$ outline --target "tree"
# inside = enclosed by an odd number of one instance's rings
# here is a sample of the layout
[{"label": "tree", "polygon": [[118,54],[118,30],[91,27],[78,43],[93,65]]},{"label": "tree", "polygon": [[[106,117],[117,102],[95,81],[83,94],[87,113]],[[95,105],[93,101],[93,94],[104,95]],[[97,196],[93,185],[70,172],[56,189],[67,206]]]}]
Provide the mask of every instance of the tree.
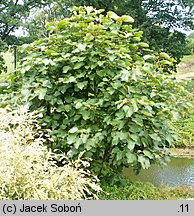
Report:
[{"label": "tree", "polygon": [[0,3],[0,37],[1,41],[5,42],[8,44],[15,44],[18,42],[16,37],[11,34],[17,29],[22,26],[26,18],[29,16],[30,10],[36,7],[40,7],[48,3],[50,1],[42,0],[33,0],[35,1],[27,0],[21,0],[23,1],[15,0],[1,0]]},{"label": "tree", "polygon": [[25,21],[25,28],[28,33],[28,37],[32,38],[34,40],[38,39],[40,37],[45,37],[47,36],[47,32],[45,28],[45,27],[48,22],[56,21],[62,19],[63,19],[69,15],[69,7],[73,5],[71,5],[66,1],[65,5],[62,4],[60,0],[57,0],[51,4],[44,7],[40,10],[39,9],[35,9],[31,11],[31,17]]},{"label": "tree", "polygon": [[193,54],[194,52],[194,32],[193,32],[189,35],[188,36],[186,40],[187,44],[187,48],[186,46],[187,50],[187,54]]},{"label": "tree", "polygon": [[[26,39],[21,37],[19,38],[14,35],[13,34],[15,30],[24,25],[25,20],[29,15],[30,11],[34,8],[40,7],[44,5],[49,3],[49,0],[32,0],[34,1],[28,0],[1,0],[0,3],[0,46],[1,52],[7,49],[7,45],[18,45],[24,43],[22,42],[27,40]],[[2,71],[6,71],[5,63],[0,52],[0,74]],[[32,42],[32,39],[27,41]]]},{"label": "tree", "polygon": [[141,41],[142,31],[132,28],[133,18],[127,15],[119,16],[113,12],[104,13],[103,9],[95,10],[91,7],[76,7],[73,11],[73,16],[60,21],[47,24],[48,36],[36,41],[24,49],[28,54],[21,65],[22,87],[23,100],[27,102],[32,108],[42,113],[43,118],[39,119],[41,127],[51,129],[51,136],[54,142],[48,143],[48,147],[65,152],[74,159],[83,151],[85,157],[92,158],[91,165],[91,170],[103,178],[113,179],[114,174],[121,173],[124,166],[132,165],[135,172],[139,172],[141,168],[147,169],[153,163],[162,163],[168,159],[169,153],[168,149],[175,138],[173,133],[169,128],[166,122],[168,118],[177,117],[177,104],[179,100],[179,93],[183,91],[176,81],[165,75],[167,67],[173,65],[173,59],[167,54],[162,52],[158,57],[148,48],[148,44]]},{"label": "tree", "polygon": [[182,33],[177,30],[175,30],[180,28],[188,30],[194,27],[193,23],[194,13],[193,14],[194,7],[193,0],[187,0],[183,1],[179,0],[175,1],[175,0],[166,1],[160,0],[122,0],[124,1],[116,0],[78,0],[69,1],[67,0],[57,0],[50,9],[49,11],[41,13],[37,19],[35,18],[31,25],[31,29],[37,29],[35,34],[30,31],[28,33],[36,35],[40,33],[39,29],[44,29],[43,25],[40,25],[40,20],[44,20],[49,21],[63,18],[69,14],[67,8],[74,6],[82,6],[80,5],[92,6],[98,9],[102,8],[105,9],[105,13],[108,11],[115,11],[118,15],[127,14],[133,17],[135,21],[132,26],[141,29],[144,33],[143,38],[150,46],[153,49],[167,52],[169,54],[176,59],[178,64],[186,51],[186,36]]},{"label": "tree", "polygon": [[[5,65],[5,63],[2,55],[1,54],[0,52],[0,74],[4,71],[8,70],[7,69]],[[5,42],[4,44],[0,39],[0,48],[4,46],[5,46]]]}]

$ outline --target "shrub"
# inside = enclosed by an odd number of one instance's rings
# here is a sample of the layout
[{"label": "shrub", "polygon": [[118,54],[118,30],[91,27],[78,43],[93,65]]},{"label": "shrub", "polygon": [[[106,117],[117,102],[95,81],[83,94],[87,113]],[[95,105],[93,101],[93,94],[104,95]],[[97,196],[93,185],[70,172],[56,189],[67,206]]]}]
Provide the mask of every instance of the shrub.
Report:
[{"label": "shrub", "polygon": [[155,186],[150,183],[132,182],[128,182],[128,184],[121,186],[115,186],[117,185],[112,186],[108,185],[103,187],[103,193],[102,191],[99,195],[99,199],[104,200],[153,200],[157,199],[157,194],[159,190]]},{"label": "shrub", "polygon": [[194,187],[192,186],[182,185],[184,186],[179,185],[181,186],[177,186],[172,188],[165,187],[159,188],[159,190],[157,194],[157,199],[162,200],[177,200],[190,199],[194,197]]},{"label": "shrub", "polygon": [[6,72],[7,70],[7,68],[5,64],[5,61],[2,54],[2,50],[6,51],[4,50],[6,50],[5,47],[5,45],[6,47],[5,42],[3,42],[0,38],[0,51],[1,49],[0,54],[0,75],[2,72]]},{"label": "shrub", "polygon": [[91,7],[74,8],[74,15],[58,22],[47,24],[49,37],[40,39],[24,49],[28,54],[24,60],[21,69],[23,80],[22,93],[25,99],[32,109],[42,110],[43,117],[40,121],[41,126],[52,130],[51,135],[55,142],[47,145],[53,149],[58,148],[73,158],[77,157],[85,149],[84,157],[92,158],[91,167],[92,171],[100,176],[112,179],[114,174],[121,173],[123,166],[133,165],[135,172],[139,172],[141,168],[148,169],[151,163],[166,161],[169,155],[168,147],[172,145],[175,136],[166,123],[166,119],[177,116],[177,104],[179,100],[179,94],[183,89],[177,82],[165,75],[166,68],[173,65],[173,59],[163,52],[156,56],[148,48],[148,44],[141,41],[142,32],[132,28],[133,17],[125,15],[120,17],[111,11],[104,15],[104,10],[96,10]]},{"label": "shrub", "polygon": [[185,88],[189,91],[185,99],[191,103],[191,107],[187,112],[183,112],[181,116],[180,114],[180,118],[175,121],[170,122],[169,124],[171,128],[175,131],[179,138],[175,144],[176,147],[193,147],[194,145],[194,130],[193,132],[194,124],[194,88],[194,80],[193,80],[186,82],[186,86]]},{"label": "shrub", "polygon": [[164,186],[156,187],[152,184],[147,182],[148,183],[136,182],[129,182],[125,185],[121,186],[113,186],[107,185],[102,187],[104,191],[99,194],[99,199],[104,200],[176,200],[193,198],[194,196],[194,187],[192,186],[186,186],[166,187]]},{"label": "shrub", "polygon": [[186,54],[188,54],[189,55],[194,53],[194,33],[192,32],[187,38],[186,43],[187,41],[187,50]]},{"label": "shrub", "polygon": [[43,145],[44,140],[41,135],[41,131],[35,122],[36,114],[27,112],[26,107],[14,111],[6,109],[0,109],[0,158],[1,162],[0,171],[0,200],[15,199],[13,200],[22,199],[26,200],[29,199],[41,200],[54,199],[82,199],[97,198],[95,194],[101,189],[97,184],[97,179],[90,174],[87,170],[89,163],[80,159],[72,163],[69,162],[66,157],[62,156],[64,166],[60,167],[56,166],[56,155],[47,150]]}]

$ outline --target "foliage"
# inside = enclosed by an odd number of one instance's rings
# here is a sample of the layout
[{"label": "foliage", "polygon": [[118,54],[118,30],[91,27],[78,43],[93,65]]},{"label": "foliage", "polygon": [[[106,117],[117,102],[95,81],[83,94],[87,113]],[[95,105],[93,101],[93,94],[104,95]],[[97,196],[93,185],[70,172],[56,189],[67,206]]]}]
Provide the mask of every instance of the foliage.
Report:
[{"label": "foliage", "polygon": [[157,199],[157,195],[158,189],[155,187],[150,183],[132,182],[128,182],[128,184],[121,186],[111,185],[113,186],[107,185],[103,187],[103,193],[102,191],[99,195],[99,199],[102,200],[153,200]]},{"label": "foliage", "polygon": [[173,128],[179,138],[175,145],[177,147],[182,147],[180,146],[189,147],[193,147],[194,145],[194,108],[193,110],[194,104],[194,80],[193,80],[186,82],[186,84],[185,88],[187,88],[190,93],[184,98],[191,103],[191,109],[190,109],[186,112],[183,113],[178,120],[170,122],[169,124],[171,128]]},{"label": "foliage", "polygon": [[[117,0],[113,1],[109,0],[99,1],[95,0],[91,1],[85,0],[75,0],[70,2],[74,5],[79,6],[83,5],[88,6],[92,6],[98,9],[104,8],[106,12],[111,10],[115,12],[120,15],[129,14],[135,18],[135,23],[136,27],[140,27],[143,23],[148,21],[151,24],[159,24],[171,28],[175,27],[178,28],[193,28],[193,11],[194,9],[193,0],[178,1],[148,0],[125,0],[121,1]],[[69,4],[68,0],[65,1],[61,0],[65,4]]]},{"label": "foliage", "polygon": [[[180,63],[177,68],[178,74],[176,74],[186,78],[186,77],[190,78],[188,77],[192,77],[192,73],[194,70],[194,63],[193,61],[194,57],[194,53],[191,55],[185,55],[182,59]],[[188,83],[189,85],[189,82]]]},{"label": "foliage", "polygon": [[194,53],[194,32],[190,34],[187,38],[187,54],[189,55]]},{"label": "foliage", "polygon": [[31,108],[39,110],[43,115],[41,122],[42,126],[52,130],[51,135],[55,142],[48,147],[59,148],[74,159],[85,149],[85,156],[92,158],[92,170],[99,175],[108,177],[113,180],[113,173],[121,173],[123,166],[133,165],[135,172],[139,172],[141,168],[148,169],[151,163],[162,162],[167,159],[169,154],[168,147],[172,145],[175,136],[166,123],[166,119],[177,116],[176,105],[179,101],[179,94],[184,89],[175,81],[164,74],[167,67],[173,65],[173,59],[167,54],[162,52],[159,56],[155,56],[152,51],[148,49],[148,44],[141,41],[142,32],[132,28],[133,17],[125,15],[120,17],[113,12],[109,12],[103,16],[103,10],[96,10],[91,7],[74,8],[74,15],[57,23],[51,23],[47,25],[49,32],[49,37],[37,41],[24,49],[28,53],[21,66],[21,71],[23,78],[22,94],[24,95],[24,100],[30,104]]},{"label": "foliage", "polygon": [[0,75],[2,72],[6,72],[7,68],[5,65],[5,62],[1,52],[2,52],[3,49],[5,45],[5,44],[0,38],[0,51],[1,49],[0,54]]},{"label": "foliage", "polygon": [[178,64],[183,56],[187,52],[186,43],[186,36],[182,33],[177,31],[171,32],[170,33],[169,28],[167,28],[157,25],[152,25],[150,26],[145,23],[142,27],[144,33],[143,37],[146,42],[149,43],[150,47],[155,50],[159,52],[159,51],[163,51],[166,52],[176,60],[176,64]]},{"label": "foliage", "polygon": [[65,1],[65,6],[63,0],[56,0],[51,4],[44,7],[40,10],[41,9],[35,9],[31,11],[31,17],[26,20],[25,27],[28,33],[28,37],[32,39],[33,41],[41,37],[45,37],[48,36],[47,31],[45,28],[46,24],[49,22],[56,21],[62,19],[63,19],[68,16],[70,12],[69,7],[72,6],[72,2]]},{"label": "foliage", "polygon": [[5,72],[7,68],[5,65],[5,62],[3,57],[0,52],[0,74],[3,72]]},{"label": "foliage", "polygon": [[191,112],[190,112],[186,115],[178,120],[171,123],[171,126],[178,135],[179,139],[177,143],[176,142],[176,147],[184,146],[185,147],[193,147],[194,145],[194,135],[193,131],[194,127],[194,111],[193,111]]},{"label": "foliage", "polygon": [[46,2],[47,5],[50,2],[47,0],[48,1],[42,0],[33,0],[35,1],[27,0],[23,1],[5,0],[1,0],[0,3],[0,39],[8,44],[17,44],[18,42],[18,38],[12,34],[18,28],[23,26],[23,23],[25,19],[29,16],[29,13],[32,8],[39,7],[43,6]]},{"label": "foliage", "polygon": [[46,7],[42,12],[36,12],[36,15],[28,22],[28,26],[27,28],[30,36],[35,36],[36,39],[38,37],[35,35],[45,35],[46,31],[42,23],[45,23],[45,21],[54,21],[62,19],[70,14],[69,13],[68,8],[75,6],[92,6],[97,9],[105,9],[105,13],[109,11],[113,11],[120,15],[127,14],[131,16],[135,19],[133,26],[138,28],[144,32],[143,36],[145,41],[149,44],[152,49],[166,52],[176,59],[178,64],[180,60],[186,52],[185,35],[184,34],[175,30],[182,28],[181,29],[189,30],[194,28],[193,23],[194,18],[193,13],[194,6],[192,0],[178,1],[148,0],[122,0],[124,1],[116,0],[106,0],[100,1],[94,0],[90,1],[86,0],[70,0],[56,0],[50,7]]},{"label": "foliage", "polygon": [[128,182],[128,184],[121,186],[103,186],[103,190],[99,195],[99,199],[104,200],[176,200],[193,198],[194,196],[194,187],[192,186],[179,186],[171,188],[165,187],[156,187],[150,183],[132,182]]},{"label": "foliage", "polygon": [[176,200],[187,199],[192,198],[193,200],[194,194],[194,188],[193,186],[189,186],[183,185],[184,186],[179,186],[172,188],[162,187],[164,188],[159,188],[159,191],[157,195],[159,200]]},{"label": "foliage", "polygon": [[33,199],[37,200],[58,199],[81,199],[96,198],[95,193],[101,190],[97,183],[97,179],[90,174],[87,170],[89,163],[80,159],[72,163],[63,155],[59,156],[63,159],[64,166],[59,168],[56,164],[56,155],[47,150],[43,145],[45,140],[42,136],[42,132],[36,122],[37,114],[33,113],[29,113],[27,107],[22,107],[17,110],[12,110],[8,108],[0,109],[0,158],[1,162],[0,171],[0,199],[6,200],[9,199],[19,200],[23,199],[26,200]]}]

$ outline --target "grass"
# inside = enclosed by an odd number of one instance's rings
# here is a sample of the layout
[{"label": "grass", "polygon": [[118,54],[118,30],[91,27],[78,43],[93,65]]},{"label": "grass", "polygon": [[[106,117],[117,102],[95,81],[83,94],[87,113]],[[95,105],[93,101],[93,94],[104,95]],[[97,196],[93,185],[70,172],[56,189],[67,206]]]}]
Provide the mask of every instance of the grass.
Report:
[{"label": "grass", "polygon": [[179,142],[177,142],[176,147],[184,147],[193,148],[194,146],[194,105],[194,79],[188,81],[184,87],[189,91],[189,93],[186,97],[186,100],[191,103],[191,106],[187,112],[181,114],[183,115],[176,121],[170,122],[170,127],[176,132],[179,137]]},{"label": "grass", "polygon": [[102,187],[103,191],[99,195],[99,199],[104,200],[174,200],[187,199],[194,198],[194,187],[192,186],[179,186],[171,188],[165,187],[155,187],[153,184],[149,183],[133,182],[129,182],[128,184],[121,186],[115,186],[117,185],[111,186],[104,186]]},{"label": "grass", "polygon": [[191,55],[185,56],[184,56],[180,64],[178,65],[177,70],[177,75],[175,75],[179,78],[181,78],[194,77],[194,54]]},{"label": "grass", "polygon": [[179,79],[188,79],[187,83],[183,86],[189,91],[189,93],[186,97],[186,100],[191,103],[191,107],[187,112],[183,113],[182,114],[182,115],[178,121],[171,122],[170,125],[174,131],[178,134],[180,140],[176,143],[176,147],[186,147],[191,148],[189,147],[194,147],[194,97],[194,54],[191,55],[188,55],[183,58],[181,62],[178,66],[178,73],[173,75],[175,76]]},{"label": "grass", "polygon": [[8,83],[10,82],[11,76],[14,70],[14,60],[13,53],[9,51],[8,51],[4,53],[2,53],[3,55],[4,60],[5,58],[5,64],[7,67],[7,71],[6,73],[4,72],[3,71],[0,75],[0,83],[6,83],[4,82]]},{"label": "grass", "polygon": [[4,53],[3,52],[3,57],[5,60],[5,65],[7,66],[8,70],[8,72],[10,72],[14,70],[14,57],[12,52],[8,51]]}]

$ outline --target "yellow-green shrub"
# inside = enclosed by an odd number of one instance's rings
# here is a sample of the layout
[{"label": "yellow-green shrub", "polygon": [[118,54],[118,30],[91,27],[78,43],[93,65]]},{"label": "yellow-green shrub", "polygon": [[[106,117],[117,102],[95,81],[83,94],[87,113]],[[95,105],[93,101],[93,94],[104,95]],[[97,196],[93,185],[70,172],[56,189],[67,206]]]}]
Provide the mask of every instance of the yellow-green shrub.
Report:
[{"label": "yellow-green shrub", "polygon": [[97,178],[91,175],[87,170],[89,163],[80,159],[74,162],[70,163],[64,155],[59,156],[63,159],[64,166],[58,167],[54,159],[56,155],[53,153],[48,151],[44,145],[45,138],[43,138],[43,134],[37,125],[35,120],[37,116],[33,113],[29,113],[26,107],[23,107],[14,111],[7,109],[0,109],[0,190],[0,199],[33,199],[37,200],[42,199],[42,200],[49,199],[80,199],[97,198],[95,194],[101,189],[97,184]]}]

